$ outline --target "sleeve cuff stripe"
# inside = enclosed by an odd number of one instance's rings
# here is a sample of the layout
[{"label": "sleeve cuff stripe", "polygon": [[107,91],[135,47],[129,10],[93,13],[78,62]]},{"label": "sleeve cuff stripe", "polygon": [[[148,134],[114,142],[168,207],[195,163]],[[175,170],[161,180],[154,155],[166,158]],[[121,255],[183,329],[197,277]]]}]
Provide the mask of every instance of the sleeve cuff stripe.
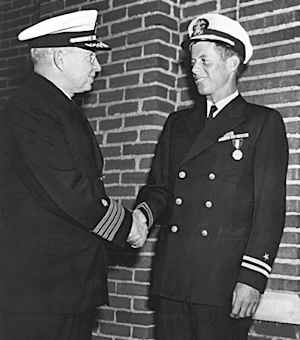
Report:
[{"label": "sleeve cuff stripe", "polygon": [[114,227],[112,231],[110,233],[108,237],[108,240],[111,241],[112,241],[112,240],[119,229],[120,228],[125,216],[125,210],[122,206],[121,208],[121,212],[120,212],[118,220],[115,221]]},{"label": "sleeve cuff stripe", "polygon": [[243,256],[243,260],[244,260],[248,262],[252,263],[264,268],[265,269],[270,273],[272,269],[271,266],[260,260],[256,258],[251,257],[247,255],[245,255]]},{"label": "sleeve cuff stripe", "polygon": [[258,272],[262,274],[266,277],[269,278],[270,274],[265,270],[261,268],[254,265],[248,263],[242,262],[241,266],[254,271]]},{"label": "sleeve cuff stripe", "polygon": [[110,226],[108,227],[103,235],[104,238],[110,241],[112,240],[118,230],[119,229],[124,217],[125,213],[124,208],[120,205],[118,205],[117,208],[118,209]]},{"label": "sleeve cuff stripe", "polygon": [[94,229],[93,232],[97,234],[101,231],[101,229],[107,225],[107,222],[109,225],[110,221],[112,214],[113,216],[115,215],[115,211],[116,207],[115,203],[112,199],[110,202],[110,205],[105,215],[104,216],[97,225]]},{"label": "sleeve cuff stripe", "polygon": [[[114,200],[111,200],[109,209],[107,211],[105,215],[102,219],[94,229],[93,232],[104,238],[108,239],[111,232],[114,227],[118,222],[120,218],[119,216],[122,215],[122,210],[125,210],[122,206],[117,204]],[[125,215],[124,211],[123,212]]]},{"label": "sleeve cuff stripe", "polygon": [[93,230],[93,232],[97,234],[111,214],[114,207],[113,202],[114,201],[110,200],[110,204],[107,210],[105,215],[104,216],[96,226]]},{"label": "sleeve cuff stripe", "polygon": [[137,207],[137,208],[141,207],[141,208],[145,209],[146,212],[148,216],[149,223],[149,227],[151,227],[154,221],[153,219],[153,215],[151,210],[149,206],[146,202],[144,202],[140,203]]}]

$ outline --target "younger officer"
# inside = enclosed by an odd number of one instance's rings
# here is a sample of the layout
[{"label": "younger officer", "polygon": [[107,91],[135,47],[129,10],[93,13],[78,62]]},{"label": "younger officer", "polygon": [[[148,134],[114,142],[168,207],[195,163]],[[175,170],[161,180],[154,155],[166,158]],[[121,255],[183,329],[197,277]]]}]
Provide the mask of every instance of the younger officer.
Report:
[{"label": "younger officer", "polygon": [[72,100],[73,94],[90,91],[96,74],[101,69],[94,51],[108,49],[107,45],[98,40],[95,33],[97,10],[88,10],[66,14],[43,21],[21,32],[18,40],[29,42],[35,72],[27,78],[25,83],[12,97],[0,118],[0,260],[0,340],[86,340],[91,339],[93,317],[97,306],[107,303],[106,273],[107,269],[106,241],[122,246],[128,240],[133,247],[141,247],[147,235],[147,226],[140,219],[137,211],[133,215],[121,205],[107,196],[102,180],[103,158],[92,130],[82,111]]},{"label": "younger officer", "polygon": [[157,332],[159,340],[246,340],[251,318],[257,307],[272,268],[284,226],[285,208],[285,188],[288,154],[288,148],[284,125],[280,114],[273,109],[248,103],[238,92],[237,79],[252,55],[252,46],[248,35],[238,22],[218,14],[207,14],[195,18],[188,27],[193,78],[199,94],[206,96],[205,105],[200,99],[194,108],[172,113],[168,118],[159,141],[147,185],[140,190],[136,206],[146,215],[150,226],[156,220],[161,226],[153,272],[152,292],[159,299]]}]

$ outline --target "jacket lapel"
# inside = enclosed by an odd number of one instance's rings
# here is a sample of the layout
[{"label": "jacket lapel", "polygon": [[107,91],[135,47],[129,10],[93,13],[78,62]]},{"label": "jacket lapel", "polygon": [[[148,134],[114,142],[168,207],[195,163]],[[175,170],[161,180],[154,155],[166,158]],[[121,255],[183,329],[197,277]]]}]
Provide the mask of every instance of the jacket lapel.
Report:
[{"label": "jacket lapel", "polygon": [[246,102],[240,95],[223,108],[215,118],[206,122],[205,126],[196,138],[194,142],[181,163],[184,163],[197,156],[205,150],[211,146],[218,142],[218,139],[228,132],[232,130],[243,122],[246,118],[245,112],[246,106]]}]

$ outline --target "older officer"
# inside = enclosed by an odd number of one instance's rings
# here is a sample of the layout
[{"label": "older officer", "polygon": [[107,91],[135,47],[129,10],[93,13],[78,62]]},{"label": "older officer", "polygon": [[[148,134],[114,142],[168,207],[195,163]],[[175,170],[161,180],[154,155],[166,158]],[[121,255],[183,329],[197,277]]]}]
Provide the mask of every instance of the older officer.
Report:
[{"label": "older officer", "polygon": [[158,340],[246,340],[251,318],[259,304],[260,294],[264,291],[279,244],[284,224],[285,210],[285,188],[288,154],[288,148],[284,125],[280,114],[273,109],[248,103],[238,92],[237,79],[252,55],[252,47],[247,33],[238,22],[219,14],[207,14],[193,19],[188,28],[193,76],[199,94],[206,96],[205,102],[199,100],[195,108],[172,113],[168,118],[159,141],[147,184],[139,193],[137,205],[147,218],[149,226],[156,220],[161,226],[154,267],[152,293],[159,297],[158,316]]},{"label": "older officer", "polygon": [[23,86],[13,95],[1,117],[0,128],[0,188],[0,340],[7,340],[68,340],[84,340],[91,339],[93,316],[96,306],[107,303],[106,273],[107,269],[106,241],[122,246],[127,240],[135,247],[141,247],[146,237],[148,227],[139,220],[138,212],[133,215],[121,205],[107,196],[102,180],[103,159],[92,130],[82,111],[71,99],[74,94],[91,90],[93,81],[100,67],[95,54],[96,50],[108,49],[107,45],[98,40],[95,33],[97,10],[88,10],[71,13],[45,20],[21,32],[18,39],[29,43],[35,72],[30,75]]}]

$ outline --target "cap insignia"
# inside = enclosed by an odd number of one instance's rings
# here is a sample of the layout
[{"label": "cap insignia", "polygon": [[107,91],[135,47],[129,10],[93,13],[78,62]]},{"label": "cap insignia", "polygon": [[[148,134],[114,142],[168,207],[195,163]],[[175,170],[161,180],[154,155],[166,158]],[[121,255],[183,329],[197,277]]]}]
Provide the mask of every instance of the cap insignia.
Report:
[{"label": "cap insignia", "polygon": [[208,20],[204,18],[199,18],[195,23],[193,26],[192,38],[193,37],[203,34],[207,29],[209,25],[209,24]]}]

